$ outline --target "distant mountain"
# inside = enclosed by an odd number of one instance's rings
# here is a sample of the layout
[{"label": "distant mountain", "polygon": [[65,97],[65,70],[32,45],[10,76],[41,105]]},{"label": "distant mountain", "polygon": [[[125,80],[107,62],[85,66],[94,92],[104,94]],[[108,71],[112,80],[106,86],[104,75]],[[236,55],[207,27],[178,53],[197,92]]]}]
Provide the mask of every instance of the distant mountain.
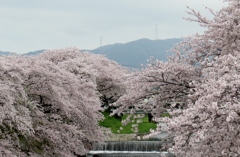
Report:
[{"label": "distant mountain", "polygon": [[163,61],[167,61],[167,56],[171,54],[170,52],[166,52],[168,51],[172,48],[174,44],[181,42],[183,40],[180,38],[173,38],[175,39],[155,40],[145,39],[141,39],[123,44],[118,43],[116,44],[103,46],[93,50],[91,50],[92,53],[99,54],[103,54],[108,58],[114,60],[120,64],[129,67],[136,67],[136,68],[141,66],[141,64],[146,64],[148,60],[151,56],[155,58]]},{"label": "distant mountain", "polygon": [[[110,45],[103,46],[93,50],[81,50],[84,51],[89,51],[96,54],[103,54],[108,58],[115,61],[124,66],[126,66],[132,68],[140,68],[142,64],[146,64],[148,60],[151,56],[155,58],[163,61],[167,61],[167,56],[172,54],[170,52],[166,52],[168,51],[172,48],[174,44],[178,43],[183,40],[180,38],[174,38],[172,39],[158,40],[142,39],[122,44],[123,43],[118,43]],[[46,50],[43,49],[41,50],[40,50],[29,52],[23,55],[27,56],[40,54],[41,53]],[[0,51],[0,55],[12,55],[16,53],[6,52]]]},{"label": "distant mountain", "polygon": [[45,51],[45,49],[43,49],[41,50],[33,51],[23,54],[24,56],[37,55]]},{"label": "distant mountain", "polygon": [[4,51],[0,51],[0,55],[4,56],[2,55],[6,56],[11,55],[16,55],[16,53]]}]

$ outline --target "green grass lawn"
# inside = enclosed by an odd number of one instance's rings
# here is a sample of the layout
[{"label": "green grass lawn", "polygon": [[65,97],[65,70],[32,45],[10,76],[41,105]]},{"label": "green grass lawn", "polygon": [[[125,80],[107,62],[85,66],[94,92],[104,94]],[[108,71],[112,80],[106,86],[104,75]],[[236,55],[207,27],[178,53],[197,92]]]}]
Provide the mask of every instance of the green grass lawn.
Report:
[{"label": "green grass lawn", "polygon": [[[109,116],[109,113],[105,112],[103,112],[105,118],[104,120],[99,122],[100,126],[107,127],[107,128],[111,128],[112,132],[112,133],[119,134],[129,134],[133,133],[132,128],[132,124],[136,124],[134,123],[129,123],[128,125],[124,126],[122,126],[122,122],[121,124],[122,119],[126,119],[127,115],[124,115],[120,118],[116,118],[112,116]],[[148,118],[149,117],[145,116],[142,123],[139,123],[138,128],[139,133],[147,133],[151,130],[149,129],[155,129],[156,127],[156,123],[154,122],[148,122]],[[120,128],[121,127],[124,129],[120,130]],[[120,132],[117,131],[119,130]]]},{"label": "green grass lawn", "polygon": [[162,113],[161,117],[171,117],[169,113]]}]

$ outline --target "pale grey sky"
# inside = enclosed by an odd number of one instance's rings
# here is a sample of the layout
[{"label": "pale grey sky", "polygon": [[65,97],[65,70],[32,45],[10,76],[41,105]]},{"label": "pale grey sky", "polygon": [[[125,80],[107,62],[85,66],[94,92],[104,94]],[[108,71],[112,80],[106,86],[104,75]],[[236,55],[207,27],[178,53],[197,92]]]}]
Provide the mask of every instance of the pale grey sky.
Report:
[{"label": "pale grey sky", "polygon": [[186,12],[186,6],[193,8],[207,16],[209,15],[203,6],[207,6],[217,11],[225,5],[221,0],[0,0],[0,51],[9,51],[19,53],[24,53],[41,49],[54,49],[74,46],[83,49],[94,49],[100,46],[100,37],[102,37],[102,45],[118,43],[124,43],[143,38],[155,39],[156,23],[157,25],[158,39],[177,38],[198,33],[202,33],[203,29],[195,23],[191,23],[181,18],[190,16]]}]

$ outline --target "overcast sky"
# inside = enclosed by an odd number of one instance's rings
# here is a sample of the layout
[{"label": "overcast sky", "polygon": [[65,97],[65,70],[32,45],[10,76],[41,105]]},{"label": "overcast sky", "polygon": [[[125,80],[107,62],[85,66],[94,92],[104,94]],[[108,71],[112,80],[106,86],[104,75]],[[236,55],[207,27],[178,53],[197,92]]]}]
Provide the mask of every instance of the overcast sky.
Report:
[{"label": "overcast sky", "polygon": [[207,6],[217,11],[225,5],[221,0],[0,0],[0,51],[7,51],[19,53],[24,53],[41,49],[55,49],[75,46],[81,49],[94,49],[100,46],[100,37],[102,37],[102,45],[118,43],[124,43],[143,38],[155,39],[156,26],[157,24],[157,33],[158,39],[178,38],[204,31],[196,24],[182,19],[189,16],[186,12],[186,6],[193,8],[207,16],[210,16],[203,7]]}]

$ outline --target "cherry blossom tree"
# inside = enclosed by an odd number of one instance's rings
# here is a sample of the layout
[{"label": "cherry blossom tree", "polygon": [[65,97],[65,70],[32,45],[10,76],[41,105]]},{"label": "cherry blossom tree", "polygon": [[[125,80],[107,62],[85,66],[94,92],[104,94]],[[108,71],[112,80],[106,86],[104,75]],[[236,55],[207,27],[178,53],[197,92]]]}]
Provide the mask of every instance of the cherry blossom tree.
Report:
[{"label": "cherry blossom tree", "polygon": [[31,102],[28,101],[27,96],[22,85],[23,81],[22,77],[24,76],[24,71],[20,68],[14,65],[10,65],[7,59],[1,57],[0,70],[1,75],[0,80],[0,138],[1,142],[0,147],[0,156],[12,156],[16,155],[21,156],[25,156],[20,150],[20,142],[19,137],[23,135],[24,136],[32,136],[34,133],[33,125],[31,116],[31,112],[29,110],[29,106],[31,106]]},{"label": "cherry blossom tree", "polygon": [[239,78],[239,47],[240,40],[239,36],[240,32],[239,18],[240,10],[240,1],[236,0],[228,0],[228,6],[224,7],[218,12],[216,13],[209,9],[214,16],[213,20],[208,20],[195,11],[191,9],[189,13],[195,16],[195,19],[187,19],[191,21],[196,21],[200,23],[200,25],[207,28],[203,35],[196,35],[187,39],[187,42],[181,44],[175,48],[177,54],[185,54],[177,58],[179,58],[192,65],[199,66],[201,69],[201,79],[192,81],[192,85],[195,87],[192,93],[189,94],[187,102],[188,108],[185,110],[176,110],[170,113],[177,116],[167,120],[170,131],[175,136],[174,141],[174,145],[172,149],[177,155],[192,156],[240,156],[239,148],[240,146],[238,139],[239,139],[239,116]]},{"label": "cherry blossom tree", "polygon": [[[119,75],[122,75],[126,70],[122,68],[116,63],[109,60],[102,56],[88,53],[81,53],[77,48],[67,48],[67,49],[47,51],[38,56],[28,57],[13,56],[0,58],[1,86],[0,100],[1,106],[0,116],[1,140],[0,150],[1,156],[27,156],[75,156],[84,155],[92,146],[93,142],[101,142],[104,138],[106,133],[104,129],[99,127],[97,122],[103,118],[101,112],[102,106],[101,96],[105,94],[110,97],[116,95],[115,93],[124,89],[120,85]],[[105,85],[109,87],[109,93],[103,92],[100,85]]]},{"label": "cherry blossom tree", "polygon": [[[120,108],[116,111],[119,112],[131,106],[135,106],[135,108],[140,108],[146,110],[153,110],[153,114],[157,116],[161,116],[162,112],[166,111],[166,104],[172,102],[181,102],[187,100],[187,96],[191,91],[191,89],[195,87],[189,83],[195,78],[197,72],[194,70],[196,70],[193,66],[183,63],[164,62],[156,60],[151,60],[151,63],[141,70],[133,73],[129,76],[126,82],[127,89],[126,94],[119,98],[113,105],[120,106]],[[146,105],[137,105],[143,103],[147,99]]]},{"label": "cherry blossom tree", "polygon": [[240,153],[239,148],[240,144],[239,125],[240,121],[239,98],[239,85],[239,68],[240,56],[233,56],[230,54],[219,57],[217,61],[213,63],[208,67],[203,70],[203,79],[201,83],[202,84],[196,83],[195,93],[189,95],[188,104],[188,108],[184,110],[176,110],[171,112],[174,118],[165,120],[168,124],[170,130],[174,135],[174,146],[170,149],[178,155],[191,156],[239,156]]},{"label": "cherry blossom tree", "polygon": [[[102,55],[89,53],[90,52],[83,52],[79,53],[79,50],[75,48],[71,48],[71,50],[67,49],[63,50],[52,50],[49,52],[41,54],[39,57],[53,62],[57,64],[62,68],[74,74],[77,78],[86,79],[86,81],[92,81],[98,87],[96,87],[103,104],[107,105],[116,101],[125,91],[125,87],[123,83],[126,75],[129,73],[129,70],[121,66],[117,63],[108,59]],[[63,57],[59,59],[59,53],[64,53]],[[66,53],[63,51],[69,51]],[[72,54],[70,55],[70,51]]]},{"label": "cherry blossom tree", "polygon": [[[27,89],[29,97],[38,102],[40,110],[41,108],[47,121],[41,125],[37,126],[35,129],[41,137],[51,138],[55,148],[58,147],[58,153],[65,153],[64,150],[70,150],[76,154],[81,151],[88,150],[87,144],[90,144],[96,140],[97,142],[102,136],[99,131],[98,122],[101,118],[99,111],[101,104],[96,91],[96,86],[91,82],[87,82],[84,80],[77,79],[70,73],[61,69],[51,62],[40,60],[34,64],[31,64],[31,67],[39,70],[31,70],[28,74],[28,79],[24,85]],[[65,141],[68,141],[65,146]]]},{"label": "cherry blossom tree", "polygon": [[[126,83],[129,88],[126,95],[120,98],[114,105],[118,104],[122,105],[117,112],[120,112],[130,105],[138,106],[139,102],[146,98],[149,100],[144,106],[144,108],[151,108],[157,122],[167,122],[167,128],[161,128],[161,124],[151,135],[157,134],[163,131],[168,131],[169,135],[168,144],[169,151],[173,152],[178,156],[205,156],[240,156],[239,129],[240,118],[239,105],[239,71],[240,27],[240,0],[226,0],[227,6],[216,12],[207,8],[214,17],[210,20],[204,17],[193,9],[189,9],[189,14],[195,16],[186,20],[197,22],[207,29],[202,35],[198,34],[188,37],[182,42],[173,48],[175,55],[170,57],[168,62],[152,61],[146,68],[134,73]],[[167,106],[165,103],[180,101],[186,104],[180,108],[173,105]],[[170,114],[172,118],[159,118],[162,112],[167,110]]]}]

